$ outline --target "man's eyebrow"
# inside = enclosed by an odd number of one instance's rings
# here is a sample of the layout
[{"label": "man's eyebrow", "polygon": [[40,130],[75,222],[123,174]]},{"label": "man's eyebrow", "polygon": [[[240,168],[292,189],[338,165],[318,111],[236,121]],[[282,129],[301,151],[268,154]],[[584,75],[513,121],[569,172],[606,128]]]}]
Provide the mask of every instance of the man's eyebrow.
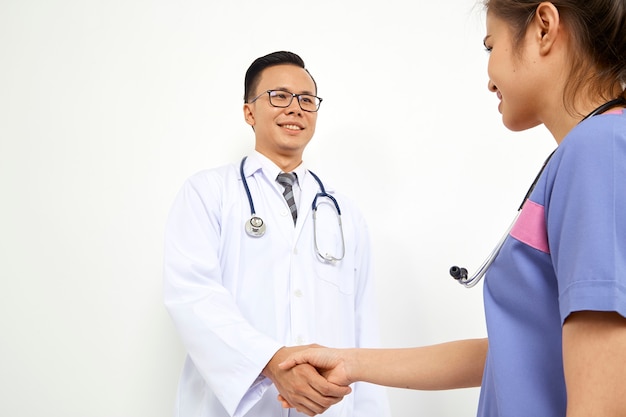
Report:
[{"label": "man's eyebrow", "polygon": [[[274,90],[290,92],[291,92],[288,88],[279,86],[274,88],[272,89]],[[304,90],[298,93],[293,93],[296,94],[303,94],[310,95],[314,95],[316,94],[308,90]]]}]

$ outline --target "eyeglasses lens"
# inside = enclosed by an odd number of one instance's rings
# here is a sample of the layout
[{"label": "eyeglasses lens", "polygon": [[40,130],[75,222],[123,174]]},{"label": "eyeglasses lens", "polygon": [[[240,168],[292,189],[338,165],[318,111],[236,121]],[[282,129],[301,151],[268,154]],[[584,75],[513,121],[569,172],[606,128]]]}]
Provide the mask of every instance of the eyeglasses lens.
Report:
[{"label": "eyeglasses lens", "polygon": [[[294,97],[295,96],[291,93],[283,91],[270,91],[269,94],[270,104],[276,107],[280,107],[284,108],[290,106]],[[299,102],[301,109],[305,111],[314,112],[318,110],[320,102],[319,98],[315,96],[306,94],[296,95]]]}]

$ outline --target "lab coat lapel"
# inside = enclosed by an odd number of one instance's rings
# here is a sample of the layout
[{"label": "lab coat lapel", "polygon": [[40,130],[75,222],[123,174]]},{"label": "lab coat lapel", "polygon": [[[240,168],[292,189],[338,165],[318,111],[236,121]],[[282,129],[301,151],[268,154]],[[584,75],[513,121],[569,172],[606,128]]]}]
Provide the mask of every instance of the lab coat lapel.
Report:
[{"label": "lab coat lapel", "polygon": [[300,185],[301,187],[301,196],[298,208],[298,220],[296,226],[296,241],[300,237],[303,227],[312,227],[312,203],[316,195],[319,191],[319,186],[311,174],[307,170]]}]

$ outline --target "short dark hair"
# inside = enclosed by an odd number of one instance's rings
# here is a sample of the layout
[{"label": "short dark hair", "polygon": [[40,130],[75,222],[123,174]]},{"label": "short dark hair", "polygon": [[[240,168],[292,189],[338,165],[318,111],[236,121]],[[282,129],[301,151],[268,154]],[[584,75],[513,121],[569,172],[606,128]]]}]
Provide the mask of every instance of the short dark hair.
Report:
[{"label": "short dark hair", "polygon": [[[310,75],[309,71],[305,67],[304,62],[300,56],[292,52],[286,51],[278,51],[258,58],[252,63],[246,72],[244,83],[244,103],[247,103],[253,93],[258,85],[262,71],[269,67],[286,64],[289,65],[294,65],[304,69]],[[315,87],[317,93],[317,86],[315,81],[311,75]]]}]

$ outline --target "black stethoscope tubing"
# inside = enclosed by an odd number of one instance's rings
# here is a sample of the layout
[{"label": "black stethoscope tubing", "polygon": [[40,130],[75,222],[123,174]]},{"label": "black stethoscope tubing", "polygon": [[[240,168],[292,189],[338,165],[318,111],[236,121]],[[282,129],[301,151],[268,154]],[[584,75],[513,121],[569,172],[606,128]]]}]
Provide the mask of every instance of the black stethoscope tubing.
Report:
[{"label": "black stethoscope tubing", "polygon": [[[456,266],[452,266],[449,271],[450,275],[461,284],[467,288],[475,286],[483,277],[497,256],[517,219],[525,203],[530,196],[546,166],[556,150],[555,148],[546,159],[525,195],[519,207],[516,215],[511,224],[496,246],[474,274],[468,277],[468,272],[466,268]],[[618,97],[599,106],[583,118],[579,123],[589,118],[606,111],[613,107],[620,105],[626,105],[626,97]]]}]

